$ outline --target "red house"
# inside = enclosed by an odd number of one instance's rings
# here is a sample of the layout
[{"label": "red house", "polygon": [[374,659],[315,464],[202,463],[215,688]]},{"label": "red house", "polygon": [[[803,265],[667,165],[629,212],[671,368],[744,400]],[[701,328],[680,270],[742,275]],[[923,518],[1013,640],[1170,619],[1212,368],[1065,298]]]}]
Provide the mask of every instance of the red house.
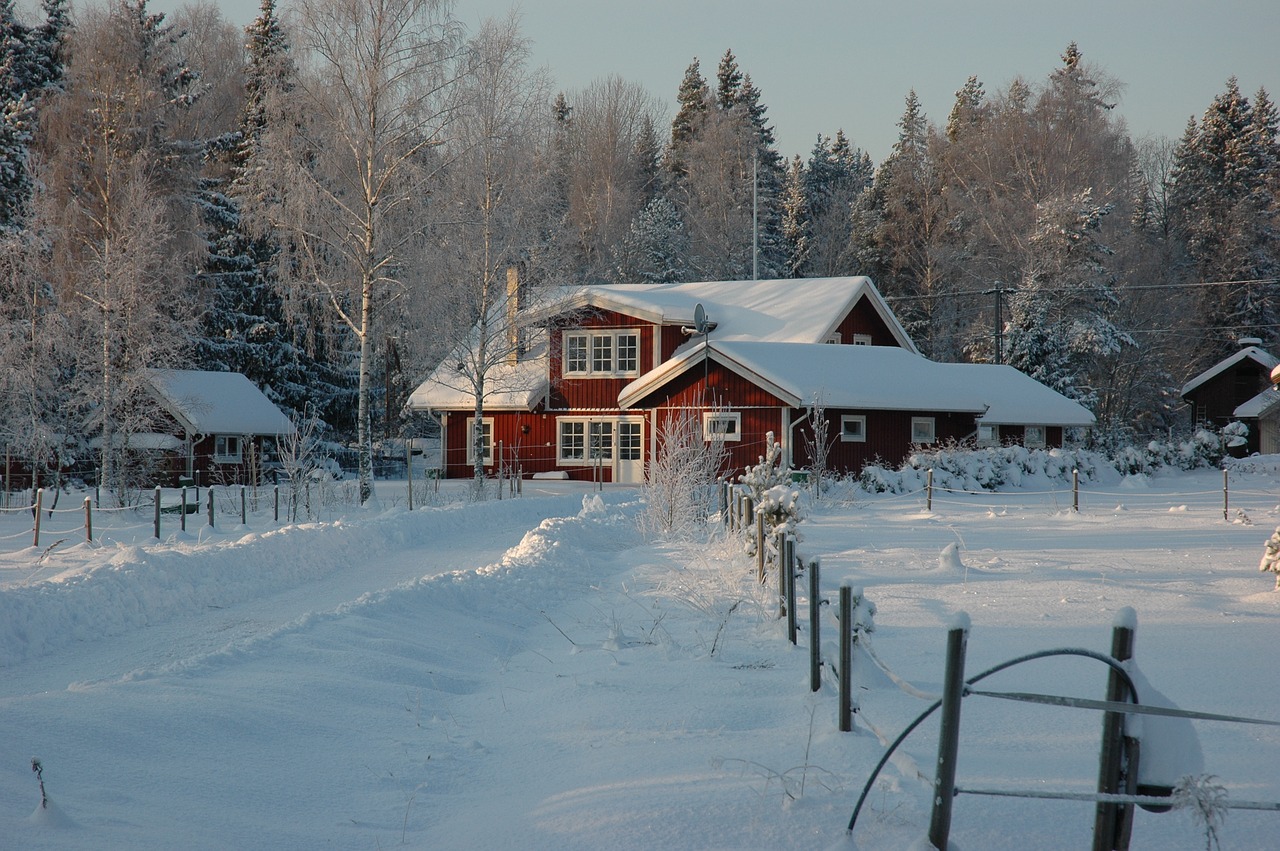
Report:
[{"label": "red house", "polygon": [[1261,340],[1254,338],[1244,338],[1238,351],[1220,361],[1191,380],[1182,389],[1180,395],[1190,407],[1194,425],[1207,427],[1217,430],[1237,419],[1249,426],[1246,452],[1253,453],[1261,451],[1259,417],[1262,412],[1263,399],[1253,400],[1273,387],[1271,373],[1280,364],[1279,360],[1261,347]]},{"label": "red house", "polygon": [[[554,291],[543,304],[511,312],[512,357],[487,371],[483,422],[485,467],[499,463],[521,471],[618,482],[643,482],[646,462],[659,452],[656,425],[675,412],[692,412],[702,420],[704,439],[723,442],[733,470],[757,461],[769,432],[786,447],[794,467],[811,463],[804,448],[818,410],[828,419],[831,469],[854,472],[873,459],[901,461],[915,445],[947,440],[1061,446],[1064,428],[1092,426],[1095,418],[1084,408],[1007,366],[937,363],[923,358],[872,282],[864,277],[581,287]],[[409,397],[409,408],[433,413],[442,425],[442,469],[452,478],[472,475],[471,427],[474,420],[474,384],[464,377],[466,356],[447,358]]]}]

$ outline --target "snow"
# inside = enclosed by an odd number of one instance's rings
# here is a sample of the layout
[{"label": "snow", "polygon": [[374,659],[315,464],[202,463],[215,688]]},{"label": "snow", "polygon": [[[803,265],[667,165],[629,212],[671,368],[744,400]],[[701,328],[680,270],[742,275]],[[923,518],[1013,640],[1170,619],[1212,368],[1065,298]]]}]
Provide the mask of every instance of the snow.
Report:
[{"label": "snow", "polygon": [[[96,543],[30,548],[30,513],[0,513],[0,845],[30,849],[167,848],[852,848],[879,851],[909,847],[927,831],[938,725],[929,719],[905,740],[874,786],[851,838],[844,831],[855,801],[884,746],[937,697],[947,628],[969,613],[968,670],[978,671],[1039,648],[1080,647],[1106,652],[1112,623],[1135,623],[1140,693],[1189,709],[1276,720],[1280,686],[1269,652],[1280,640],[1280,596],[1255,569],[1267,529],[1223,521],[1220,471],[1152,474],[1140,490],[1089,482],[1074,513],[1069,490],[1008,489],[980,494],[937,492],[927,513],[920,493],[870,495],[839,487],[804,511],[802,557],[821,558],[823,598],[854,584],[875,607],[875,631],[860,634],[855,732],[838,733],[834,681],[810,693],[806,633],[791,647],[772,587],[760,588],[740,543],[715,533],[689,543],[646,541],[637,531],[640,492],[557,481],[526,483],[524,498],[405,511],[402,506],[280,527],[260,512],[245,527],[172,531],[150,541],[148,512],[104,516]],[[970,697],[963,704],[958,784],[978,788],[1091,791],[1096,783],[1099,713]],[[1278,728],[1198,721],[1161,738],[1143,717],[1143,765],[1163,778],[1192,769],[1216,776],[1235,800],[1280,801]],[[1089,843],[1093,804],[959,795],[951,835],[956,848],[1073,850]],[[985,679],[984,689],[1102,697],[1106,666],[1076,657],[1021,664]],[[1206,838],[1184,809],[1161,814],[1137,811],[1133,849],[1203,849]],[[1275,465],[1257,464],[1255,472],[1232,472],[1231,503],[1280,526]],[[1232,809],[1219,830],[1223,849],[1272,848],[1276,814]],[[938,570],[939,552],[962,540],[966,571]],[[31,757],[39,757],[52,808],[41,811]],[[823,644],[834,640],[833,606],[823,606]],[[394,483],[378,483],[384,505],[394,504]],[[48,528],[74,520],[58,513]]]},{"label": "snow", "polygon": [[189,434],[286,435],[294,432],[293,424],[247,377],[240,373],[187,370],[156,369],[148,371],[151,387],[168,409],[184,426]]},{"label": "snow", "polygon": [[1269,373],[1280,365],[1280,360],[1268,352],[1256,346],[1249,345],[1243,348],[1212,366],[1185,384],[1179,394],[1184,396],[1193,391],[1209,380],[1242,361],[1247,359],[1256,362]]}]

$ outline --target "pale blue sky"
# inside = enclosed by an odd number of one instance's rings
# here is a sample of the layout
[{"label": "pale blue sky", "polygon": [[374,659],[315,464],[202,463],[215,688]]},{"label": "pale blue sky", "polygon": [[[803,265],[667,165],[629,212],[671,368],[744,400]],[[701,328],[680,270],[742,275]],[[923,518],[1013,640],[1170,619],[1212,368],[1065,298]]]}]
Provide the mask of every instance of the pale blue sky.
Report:
[{"label": "pale blue sky", "polygon": [[[1190,115],[1200,115],[1233,74],[1250,97],[1261,86],[1280,99],[1280,9],[1274,0],[1076,0],[1070,3],[1035,0],[966,0],[962,3],[913,0],[652,0],[519,0],[525,34],[532,38],[535,61],[549,69],[557,88],[572,91],[611,74],[643,85],[673,113],[676,88],[695,55],[710,81],[725,50],[730,48],[761,91],[783,155],[808,154],[818,133],[831,135],[840,128],[878,162],[890,151],[907,92],[914,87],[929,118],[941,124],[949,113],[955,91],[974,73],[992,93],[1018,76],[1038,82],[1058,66],[1067,42],[1075,40],[1086,58],[1126,85],[1118,108],[1135,137],[1150,134],[1179,138]],[[512,0],[458,0],[455,13],[472,29],[486,16],[512,9]],[[260,0],[224,0],[218,4],[230,20],[244,26],[257,14]],[[151,0],[151,9],[171,12],[184,0]]]}]

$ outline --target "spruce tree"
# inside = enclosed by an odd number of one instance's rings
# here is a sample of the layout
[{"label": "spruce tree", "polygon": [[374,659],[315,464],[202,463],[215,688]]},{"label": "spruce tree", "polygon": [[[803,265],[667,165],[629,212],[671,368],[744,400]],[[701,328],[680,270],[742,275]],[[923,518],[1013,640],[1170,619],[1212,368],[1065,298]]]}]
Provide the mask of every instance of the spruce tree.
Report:
[{"label": "spruce tree", "polygon": [[677,93],[678,111],[672,123],[670,144],[667,151],[667,170],[678,179],[688,172],[685,160],[688,149],[697,135],[704,117],[710,107],[710,91],[701,73],[698,59],[694,58],[686,70]]}]

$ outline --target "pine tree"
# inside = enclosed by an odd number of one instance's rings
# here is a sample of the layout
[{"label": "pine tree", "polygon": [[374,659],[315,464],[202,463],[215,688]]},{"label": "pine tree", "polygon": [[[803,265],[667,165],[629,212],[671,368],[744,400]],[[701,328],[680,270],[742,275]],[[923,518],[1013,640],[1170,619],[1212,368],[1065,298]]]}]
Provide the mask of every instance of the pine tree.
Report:
[{"label": "pine tree", "polygon": [[806,168],[797,154],[788,166],[782,200],[782,234],[786,255],[785,276],[791,278],[803,277],[807,266],[811,242],[809,231],[811,224],[811,217],[805,185],[806,181]]},{"label": "pine tree", "polygon": [[687,259],[689,248],[689,237],[675,205],[662,195],[656,195],[634,220],[628,234],[614,250],[615,266],[615,280],[619,283],[674,283],[690,280]]},{"label": "pine tree", "polygon": [[976,76],[970,76],[962,89],[956,92],[956,99],[946,125],[945,135],[949,142],[956,142],[962,134],[971,130],[982,122],[984,110],[985,92],[983,85]]},{"label": "pine tree", "polygon": [[667,150],[667,170],[678,179],[688,173],[685,161],[687,150],[697,136],[704,118],[710,107],[710,91],[701,73],[698,59],[694,58],[686,70],[677,93],[678,111],[672,123],[670,144]]}]

